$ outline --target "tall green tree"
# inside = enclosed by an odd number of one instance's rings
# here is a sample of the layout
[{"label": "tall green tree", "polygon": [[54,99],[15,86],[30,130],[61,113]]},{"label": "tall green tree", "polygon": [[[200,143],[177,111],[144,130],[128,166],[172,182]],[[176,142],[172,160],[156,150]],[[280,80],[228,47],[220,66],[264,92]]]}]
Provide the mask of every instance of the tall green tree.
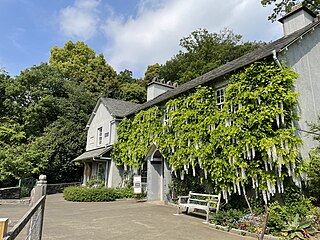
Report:
[{"label": "tall green tree", "polygon": [[57,68],[70,80],[78,82],[85,82],[88,88],[91,92],[95,92],[112,97],[116,97],[114,95],[115,90],[119,88],[118,87],[117,75],[115,71],[106,61],[102,53],[97,55],[94,50],[90,48],[83,42],[79,42],[73,43],[72,41],[68,41],[63,48],[55,47],[51,49],[50,64],[51,65]]},{"label": "tall green tree", "polygon": [[262,45],[264,43],[256,42],[241,42],[242,36],[234,33],[230,29],[225,29],[217,33],[210,33],[205,29],[198,29],[190,34],[189,36],[185,37],[180,40],[180,45],[183,49],[170,60],[160,67],[160,77],[177,83],[182,84],[208,72],[209,71],[237,58],[250,51]]},{"label": "tall green tree", "polygon": [[10,186],[10,184],[15,183],[17,179],[35,174],[39,172],[43,168],[44,160],[37,161],[40,159],[38,158],[34,158],[29,155],[25,151],[28,146],[26,139],[26,134],[23,130],[23,126],[22,126],[14,120],[7,117],[0,117],[0,182],[0,186]]},{"label": "tall green tree", "polygon": [[156,64],[150,65],[148,66],[146,71],[145,74],[144,78],[144,82],[147,84],[153,80],[154,78],[158,78],[159,76],[160,70],[160,66],[157,62]]},{"label": "tall green tree", "polygon": [[261,4],[264,6],[270,5],[274,5],[273,12],[267,19],[272,21],[272,22],[276,21],[279,16],[282,16],[291,11],[292,7],[296,6],[296,5],[301,3],[301,4],[306,6],[311,10],[318,14],[320,9],[320,0],[261,0]]},{"label": "tall green tree", "polygon": [[59,103],[60,99],[66,97],[66,92],[63,88],[65,80],[58,70],[45,63],[43,63],[37,66],[34,66],[21,72],[21,74],[15,78],[10,79],[6,87],[6,106],[10,111],[12,115],[16,117],[19,123],[24,126],[24,129],[28,136],[40,136],[46,126],[56,120],[58,115],[63,113]]}]

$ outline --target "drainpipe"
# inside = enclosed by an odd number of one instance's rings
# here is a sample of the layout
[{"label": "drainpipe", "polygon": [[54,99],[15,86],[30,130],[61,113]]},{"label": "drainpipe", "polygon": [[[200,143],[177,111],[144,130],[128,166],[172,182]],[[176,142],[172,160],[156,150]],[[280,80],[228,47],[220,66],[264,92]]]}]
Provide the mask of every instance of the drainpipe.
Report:
[{"label": "drainpipe", "polygon": [[276,50],[274,50],[272,51],[273,57],[273,58],[276,62],[280,68],[280,69],[284,69],[283,68],[277,56]]}]

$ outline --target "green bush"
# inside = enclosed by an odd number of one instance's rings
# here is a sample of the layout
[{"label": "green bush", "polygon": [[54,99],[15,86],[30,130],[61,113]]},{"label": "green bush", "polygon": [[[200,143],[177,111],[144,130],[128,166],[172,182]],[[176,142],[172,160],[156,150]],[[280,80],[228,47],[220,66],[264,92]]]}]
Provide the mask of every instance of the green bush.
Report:
[{"label": "green bush", "polygon": [[21,189],[21,198],[28,197],[30,196],[30,191],[32,191],[28,188],[24,186],[22,186]]},{"label": "green bush", "polygon": [[234,209],[230,209],[225,211],[220,211],[214,214],[212,219],[213,223],[224,226],[228,226],[229,228],[236,227],[237,224],[240,218],[241,218],[247,214],[247,212]]},{"label": "green bush", "polygon": [[320,182],[320,158],[319,149],[318,147],[317,151],[314,151],[314,155],[312,157],[309,165],[308,178],[308,189],[310,196],[315,198],[317,204],[320,205],[320,187],[319,189]]},{"label": "green bush", "polygon": [[93,179],[88,181],[87,183],[86,181],[86,186],[90,188],[96,187],[94,188],[100,188],[104,187],[104,181],[102,179],[96,178],[98,179]]},{"label": "green bush", "polygon": [[313,206],[310,199],[303,199],[301,200],[297,200],[296,202],[292,202],[284,206],[280,206],[278,202],[275,202],[269,205],[269,210],[268,227],[270,231],[271,232],[276,234],[281,232],[281,231],[287,227],[288,223],[293,222],[295,218],[297,215],[302,216],[306,216],[310,215],[314,207]]},{"label": "green bush", "polygon": [[85,188],[76,186],[72,186],[64,189],[64,199],[68,201],[85,202],[96,202],[113,201],[116,199],[116,195],[114,189],[102,188]]},{"label": "green bush", "polygon": [[138,195],[133,193],[133,189],[131,188],[106,188],[102,187],[94,188],[87,188],[76,186],[72,186],[64,189],[64,199],[68,201],[83,202],[96,202],[113,201],[117,199],[130,198],[140,198],[144,196],[145,195]]}]

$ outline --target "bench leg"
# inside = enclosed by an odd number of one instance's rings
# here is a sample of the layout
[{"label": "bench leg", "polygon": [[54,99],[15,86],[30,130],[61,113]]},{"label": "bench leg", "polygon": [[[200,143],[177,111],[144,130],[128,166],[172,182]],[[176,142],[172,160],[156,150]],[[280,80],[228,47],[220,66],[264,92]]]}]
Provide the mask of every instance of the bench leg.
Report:
[{"label": "bench leg", "polygon": [[209,210],[207,210],[206,219],[206,223],[209,223]]},{"label": "bench leg", "polygon": [[190,213],[189,212],[189,207],[187,207],[186,210],[186,214]]}]

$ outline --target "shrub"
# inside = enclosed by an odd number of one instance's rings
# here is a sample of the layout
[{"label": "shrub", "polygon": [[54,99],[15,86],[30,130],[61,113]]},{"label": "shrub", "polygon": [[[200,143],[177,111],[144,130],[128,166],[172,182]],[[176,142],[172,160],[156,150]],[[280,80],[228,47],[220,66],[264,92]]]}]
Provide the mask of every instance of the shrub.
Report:
[{"label": "shrub", "polygon": [[271,232],[277,234],[281,232],[281,230],[286,229],[288,225],[288,223],[293,222],[297,215],[300,216],[306,216],[310,215],[313,209],[313,206],[310,199],[304,199],[300,200],[295,201],[297,202],[292,202],[284,206],[280,206],[278,202],[275,202],[269,205],[269,210],[268,227]]},{"label": "shrub", "polygon": [[130,198],[140,198],[145,196],[146,195],[140,194],[141,195],[135,194],[133,193],[133,189],[131,188],[106,188],[102,187],[92,188],[87,188],[76,186],[71,186],[73,187],[68,187],[64,189],[64,199],[68,201],[85,202],[96,202],[113,201],[117,199]]},{"label": "shrub", "polygon": [[64,189],[64,199],[68,201],[85,202],[98,202],[109,201],[113,201],[116,199],[116,195],[114,189],[106,188],[85,188],[76,186],[72,186]]},{"label": "shrub", "polygon": [[312,156],[309,166],[308,177],[309,178],[308,185],[309,195],[315,198],[317,204],[320,205],[320,187],[319,189],[320,181],[320,156],[319,151],[320,153],[319,147],[316,152],[315,150],[314,153],[318,153]]},{"label": "shrub", "polygon": [[104,187],[104,181],[102,179],[96,178],[98,179],[93,179],[88,181],[87,183],[86,181],[86,186],[90,188],[96,187],[94,188],[100,188]]}]

